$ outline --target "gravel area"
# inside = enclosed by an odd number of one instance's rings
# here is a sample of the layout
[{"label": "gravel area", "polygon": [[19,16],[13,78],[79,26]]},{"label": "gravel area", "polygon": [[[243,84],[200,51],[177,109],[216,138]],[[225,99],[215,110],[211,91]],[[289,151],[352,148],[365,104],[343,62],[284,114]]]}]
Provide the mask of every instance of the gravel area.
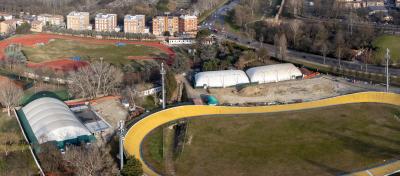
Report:
[{"label": "gravel area", "polygon": [[279,101],[279,102],[308,101],[321,99],[346,94],[351,93],[372,90],[369,88],[364,86],[360,86],[355,83],[346,82],[346,80],[341,80],[333,77],[323,76],[311,79],[299,80],[294,80],[281,82],[256,85],[246,87],[240,90],[236,88],[228,88],[210,89],[210,94],[215,96],[219,99],[220,103],[240,103],[273,102]]}]

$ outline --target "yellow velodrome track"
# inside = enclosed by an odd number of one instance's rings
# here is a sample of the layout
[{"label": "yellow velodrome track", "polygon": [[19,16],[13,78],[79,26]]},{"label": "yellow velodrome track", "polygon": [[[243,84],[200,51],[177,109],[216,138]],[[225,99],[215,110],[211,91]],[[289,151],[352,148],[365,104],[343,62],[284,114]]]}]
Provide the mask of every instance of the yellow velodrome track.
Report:
[{"label": "yellow velodrome track", "polygon": [[[141,144],[147,134],[161,125],[173,121],[189,117],[209,115],[224,114],[243,114],[260,113],[277,112],[299,110],[323,107],[337,105],[355,103],[365,103],[369,102],[374,103],[382,103],[396,105],[400,106],[400,94],[377,92],[364,92],[362,93],[358,93],[320,100],[316,101],[282,105],[249,107],[236,107],[214,106],[192,105],[176,107],[157,112],[146,117],[135,124],[126,132],[125,139],[124,148],[128,155],[133,155],[141,161],[143,165],[143,169],[145,174],[153,176],[154,175],[159,175],[155,172],[146,164],[141,156]],[[394,169],[400,170],[400,162],[399,165],[394,168],[390,168],[391,171],[388,171],[380,167],[377,174],[382,176],[386,172],[391,172],[395,171]],[[359,174],[364,175],[361,171]]]}]

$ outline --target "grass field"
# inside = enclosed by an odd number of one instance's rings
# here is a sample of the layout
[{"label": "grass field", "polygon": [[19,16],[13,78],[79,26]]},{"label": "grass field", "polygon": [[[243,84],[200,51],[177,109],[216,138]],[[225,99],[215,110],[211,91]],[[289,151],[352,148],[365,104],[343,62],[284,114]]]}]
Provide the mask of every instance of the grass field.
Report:
[{"label": "grass field", "polygon": [[113,44],[100,44],[86,43],[77,41],[60,39],[55,39],[55,40],[43,46],[27,47],[23,47],[23,51],[29,60],[33,62],[40,62],[53,60],[63,58],[71,58],[75,56],[80,56],[84,60],[97,60],[101,57],[103,57],[105,61],[116,64],[122,64],[130,62],[127,58],[129,56],[152,56],[157,55],[162,52],[156,48],[140,45],[127,44],[126,46],[122,46],[118,47]]},{"label": "grass field", "polygon": [[395,36],[385,35],[380,37],[379,37],[373,42],[373,46],[377,49],[374,55],[374,58],[377,60],[381,60],[383,63],[385,60],[386,48],[389,48],[390,50],[391,58],[393,63],[397,63],[397,65],[400,61],[400,36]]},{"label": "grass field", "polygon": [[31,154],[27,146],[24,142],[24,140],[19,128],[18,123],[15,117],[10,118],[4,113],[0,112],[0,137],[3,141],[5,136],[10,133],[16,133],[20,144],[16,144],[11,147],[9,151],[10,153],[6,156],[4,151],[3,144],[0,145],[0,175],[14,176],[27,175],[33,175],[38,173],[38,169],[37,169]]},{"label": "grass field", "polygon": [[[352,104],[292,112],[276,113],[249,115],[242,115],[193,118],[189,120],[188,139],[183,152],[175,161],[177,175],[288,175],[335,175],[349,172],[382,163],[387,160],[400,156],[400,107],[380,104]],[[144,143],[143,157],[152,166],[160,171],[162,161],[159,155],[148,155],[149,151],[160,151],[155,147],[159,145],[159,134],[157,130],[147,137]],[[152,145],[151,150],[145,148]]]}]

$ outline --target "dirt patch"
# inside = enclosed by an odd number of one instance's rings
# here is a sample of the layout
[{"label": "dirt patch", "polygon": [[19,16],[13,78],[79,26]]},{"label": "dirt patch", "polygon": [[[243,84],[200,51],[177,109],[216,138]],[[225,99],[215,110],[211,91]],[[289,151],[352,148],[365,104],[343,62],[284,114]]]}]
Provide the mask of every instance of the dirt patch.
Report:
[{"label": "dirt patch", "polygon": [[300,99],[304,101],[315,100],[334,96],[339,95],[346,93],[357,92],[365,89],[347,84],[322,77],[312,79],[296,80],[274,83],[263,84],[257,85],[252,85],[239,90],[235,88],[228,88],[210,89],[210,93],[218,98],[221,103],[242,103],[265,102],[279,101],[286,102],[291,102],[295,100]]}]

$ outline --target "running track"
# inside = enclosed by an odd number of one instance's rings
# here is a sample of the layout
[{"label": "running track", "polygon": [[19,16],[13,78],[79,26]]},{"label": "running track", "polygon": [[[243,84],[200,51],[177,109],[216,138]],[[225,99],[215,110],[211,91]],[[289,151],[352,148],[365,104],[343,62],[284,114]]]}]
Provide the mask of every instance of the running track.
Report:
[{"label": "running track", "polygon": [[[365,92],[361,93],[358,93],[320,100],[309,102],[282,105],[250,107],[236,107],[214,106],[195,105],[181,106],[160,111],[150,115],[133,124],[128,130],[125,136],[124,148],[128,155],[134,156],[142,162],[144,173],[151,176],[155,175],[159,175],[143,160],[141,150],[141,145],[146,135],[156,128],[166,123],[190,117],[221,114],[242,114],[261,113],[278,112],[299,110],[323,107],[337,105],[355,103],[365,103],[369,102],[390,104],[400,106],[400,94],[377,92]],[[395,172],[395,171],[400,170],[400,162],[394,162],[382,166],[370,169],[367,171],[375,175],[383,175]],[[353,174],[362,176],[368,174],[366,171],[361,171]]]},{"label": "running track", "polygon": [[[118,42],[122,42],[128,44],[134,44],[147,46],[156,48],[166,53],[170,58],[167,62],[171,64],[176,55],[174,51],[169,47],[158,42],[137,41],[119,40],[114,39],[108,40],[104,40],[89,38],[70,36],[53,34],[49,34],[41,33],[42,34],[37,34],[23,35],[10,38],[0,41],[0,60],[4,59],[4,50],[8,45],[13,44],[21,44],[24,46],[33,46],[39,43],[48,43],[52,39],[64,39],[85,42],[85,43],[102,44],[114,44]],[[83,66],[88,64],[84,62],[73,62],[68,59],[62,59],[40,63],[28,63],[28,67],[52,66],[56,69],[64,69],[70,67],[78,67]],[[139,55],[138,59],[142,58]]]}]

